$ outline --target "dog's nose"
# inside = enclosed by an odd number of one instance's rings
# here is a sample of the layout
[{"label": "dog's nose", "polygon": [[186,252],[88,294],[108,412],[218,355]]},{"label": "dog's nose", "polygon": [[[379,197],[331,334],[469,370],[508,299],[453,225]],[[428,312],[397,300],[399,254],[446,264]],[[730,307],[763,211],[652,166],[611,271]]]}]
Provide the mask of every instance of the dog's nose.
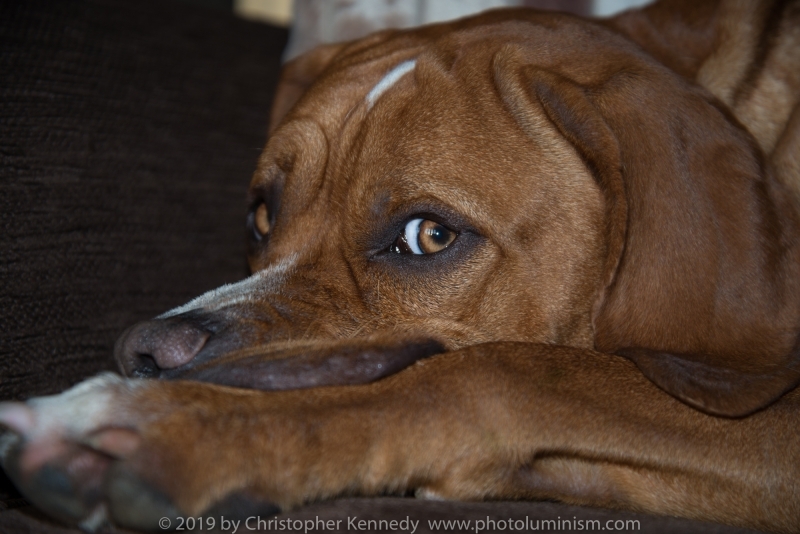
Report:
[{"label": "dog's nose", "polygon": [[201,350],[210,336],[208,332],[188,322],[164,320],[153,320],[137,324],[125,331],[117,341],[114,352],[116,359],[124,375],[136,377],[157,377],[162,370],[173,369],[189,363]]}]

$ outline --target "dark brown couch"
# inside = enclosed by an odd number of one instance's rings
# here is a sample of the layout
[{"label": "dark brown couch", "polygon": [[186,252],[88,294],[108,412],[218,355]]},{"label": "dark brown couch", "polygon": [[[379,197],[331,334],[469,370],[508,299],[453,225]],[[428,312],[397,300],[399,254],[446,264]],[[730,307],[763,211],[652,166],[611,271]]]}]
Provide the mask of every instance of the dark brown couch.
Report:
[{"label": "dark brown couch", "polygon": [[[211,288],[245,277],[244,192],[266,134],[268,112],[286,38],[285,30],[238,20],[226,13],[163,0],[5,0],[0,3],[0,305],[0,401],[54,393],[109,367],[114,340],[127,325],[153,316]],[[397,498],[349,499],[315,504],[288,515],[298,519],[342,519],[340,531],[349,532],[348,519],[410,518],[421,522],[416,532],[432,532],[428,519],[528,519],[531,528],[537,520],[639,520],[642,532],[739,532],[729,527],[550,503],[436,503]],[[0,486],[0,532],[73,532],[42,517],[2,478]],[[567,530],[540,524],[538,532]],[[452,528],[449,532],[474,531],[474,523],[468,528]]]}]

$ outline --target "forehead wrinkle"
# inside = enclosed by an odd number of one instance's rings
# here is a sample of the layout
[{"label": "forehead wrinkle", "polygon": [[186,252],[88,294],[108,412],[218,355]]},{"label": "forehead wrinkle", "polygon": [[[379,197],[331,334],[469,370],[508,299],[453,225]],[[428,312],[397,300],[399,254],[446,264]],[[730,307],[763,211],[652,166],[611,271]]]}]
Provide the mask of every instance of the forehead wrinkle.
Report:
[{"label": "forehead wrinkle", "polygon": [[[387,132],[384,122],[376,123],[370,119],[360,124],[360,131],[349,153],[353,155],[347,165],[354,170],[355,174],[367,177],[368,187],[361,188],[358,195],[348,195],[348,202],[365,207],[365,215],[377,218],[391,216],[408,204],[421,204],[440,205],[462,215],[478,230],[485,232],[488,218],[485,207],[481,206],[479,198],[454,176],[447,178],[440,167],[435,153],[423,158],[417,151],[418,146],[433,147],[440,146],[441,142],[436,135],[420,137],[418,127],[402,133],[395,128]],[[404,94],[401,105],[394,105],[392,118],[399,116],[408,116],[408,105],[415,100]],[[391,139],[390,145],[386,144],[386,139]]]},{"label": "forehead wrinkle", "polygon": [[459,184],[456,175],[448,179],[443,177],[437,148],[442,149],[442,142],[461,144],[452,137],[452,128],[449,119],[454,113],[469,119],[468,136],[472,144],[485,142],[492,138],[476,109],[484,107],[485,101],[473,102],[469,93],[462,94],[463,86],[474,84],[469,72],[443,72],[441,68],[427,68],[427,56],[422,54],[415,66],[416,76],[436,77],[436,84],[427,84],[426,95],[446,93],[449,98],[458,97],[458,111],[441,109],[424,103],[432,100],[413,96],[422,88],[416,86],[414,91],[402,91],[380,106],[377,111],[370,113],[363,99],[350,109],[347,118],[336,141],[338,147],[332,154],[338,180],[348,182],[337,195],[343,204],[360,206],[366,216],[377,218],[390,214],[410,203],[440,205],[460,214],[478,230],[486,232],[489,206],[484,206],[475,192]]},{"label": "forehead wrinkle", "polygon": [[325,187],[325,176],[330,165],[331,149],[330,137],[319,122],[310,117],[303,117],[284,126],[277,131],[279,135],[270,140],[267,151],[272,164],[261,177],[258,187],[269,187],[271,183],[278,183],[280,187],[275,228],[272,240],[284,233],[285,224],[300,220],[308,220],[307,216],[313,214]]},{"label": "forehead wrinkle", "polygon": [[407,210],[409,206],[420,206],[423,210],[426,205],[434,208],[438,206],[462,217],[481,234],[494,234],[499,230],[493,227],[492,220],[478,198],[474,198],[469,191],[453,186],[439,184],[434,188],[425,186],[426,180],[419,180],[406,174],[401,177],[392,178],[387,175],[372,192],[372,197],[369,203],[369,214],[376,219],[387,219]]}]

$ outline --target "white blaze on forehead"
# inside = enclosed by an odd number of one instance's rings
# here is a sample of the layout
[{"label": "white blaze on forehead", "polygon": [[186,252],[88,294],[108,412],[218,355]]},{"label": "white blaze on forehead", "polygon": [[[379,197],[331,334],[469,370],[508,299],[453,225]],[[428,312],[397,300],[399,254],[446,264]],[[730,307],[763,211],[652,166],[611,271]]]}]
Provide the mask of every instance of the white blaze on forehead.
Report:
[{"label": "white blaze on forehead", "polygon": [[416,59],[403,61],[386,74],[372,89],[366,96],[367,105],[370,110],[380,97],[384,93],[402,78],[406,74],[413,70],[416,64]]},{"label": "white blaze on forehead", "polygon": [[224,285],[208,292],[179,307],[173,309],[157,317],[157,319],[163,319],[175,316],[192,310],[199,309],[206,311],[215,311],[226,307],[244,302],[252,302],[257,301],[263,296],[278,292],[296,261],[296,255],[292,255],[277,263],[237,283]]}]

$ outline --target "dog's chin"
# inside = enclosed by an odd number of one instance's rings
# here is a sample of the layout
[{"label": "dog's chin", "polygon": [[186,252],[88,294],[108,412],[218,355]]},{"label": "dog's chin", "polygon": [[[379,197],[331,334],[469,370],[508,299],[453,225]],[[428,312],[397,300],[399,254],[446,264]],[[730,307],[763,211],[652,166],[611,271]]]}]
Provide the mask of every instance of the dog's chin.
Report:
[{"label": "dog's chin", "polygon": [[160,371],[157,378],[199,381],[234,387],[273,391],[310,388],[325,386],[366,384],[396,373],[423,359],[446,351],[445,345],[435,339],[414,337],[388,338],[373,337],[364,339],[324,340],[273,344],[230,353],[197,363]]}]

